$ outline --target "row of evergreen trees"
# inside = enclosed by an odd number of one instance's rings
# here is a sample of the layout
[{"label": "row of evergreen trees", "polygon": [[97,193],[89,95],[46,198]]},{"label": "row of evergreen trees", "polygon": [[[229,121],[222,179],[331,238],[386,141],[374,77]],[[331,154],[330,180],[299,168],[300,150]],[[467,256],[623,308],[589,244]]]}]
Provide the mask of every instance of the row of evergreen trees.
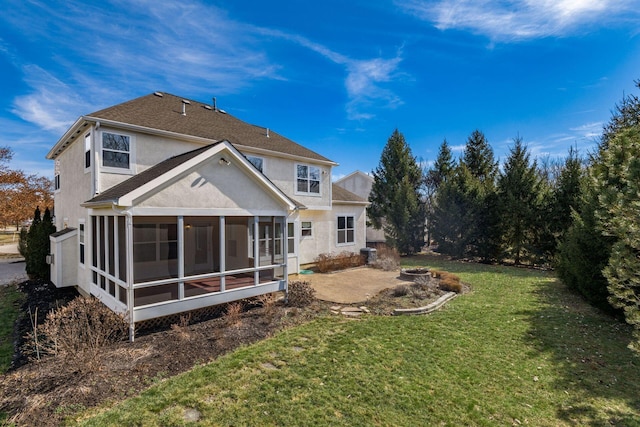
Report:
[{"label": "row of evergreen trees", "polygon": [[50,267],[45,260],[50,251],[50,240],[49,236],[56,231],[50,211],[47,206],[43,216],[38,206],[36,207],[33,219],[29,229],[22,228],[20,232],[20,238],[18,248],[20,253],[25,259],[25,267],[27,274],[31,277],[47,281],[50,280]]},{"label": "row of evergreen trees", "polygon": [[582,159],[573,147],[561,163],[534,160],[520,137],[516,137],[501,168],[484,134],[477,129],[468,137],[462,156],[455,160],[446,139],[440,147],[438,156],[431,168],[422,172],[401,133],[396,130],[385,147],[378,168],[373,172],[374,182],[370,198],[369,220],[375,226],[384,228],[388,242],[403,254],[419,252],[425,241],[437,243],[440,252],[459,258],[474,258],[486,262],[511,262],[519,264],[554,266],[560,279],[595,305],[606,310],[620,310],[637,331],[635,348],[640,350],[640,210],[640,98],[629,94],[615,109],[595,152]]}]

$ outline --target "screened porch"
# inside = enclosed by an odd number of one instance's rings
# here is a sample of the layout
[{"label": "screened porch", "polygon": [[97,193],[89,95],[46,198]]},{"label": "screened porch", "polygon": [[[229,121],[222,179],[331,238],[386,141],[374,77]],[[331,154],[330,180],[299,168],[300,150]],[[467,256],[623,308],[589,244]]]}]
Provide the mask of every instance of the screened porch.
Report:
[{"label": "screened porch", "polygon": [[92,244],[92,288],[108,306],[131,313],[133,322],[181,312],[280,290],[286,290],[286,237],[285,216],[136,216],[94,215],[90,221]]}]

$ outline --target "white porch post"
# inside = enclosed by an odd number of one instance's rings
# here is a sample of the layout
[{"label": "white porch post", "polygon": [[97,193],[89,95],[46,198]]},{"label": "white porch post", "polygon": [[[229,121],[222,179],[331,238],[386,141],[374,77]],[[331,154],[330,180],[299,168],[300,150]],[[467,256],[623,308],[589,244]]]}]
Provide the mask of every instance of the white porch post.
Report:
[{"label": "white porch post", "polygon": [[133,250],[133,220],[130,212],[126,212],[126,250],[127,276],[126,280],[127,284],[127,291],[128,295],[127,300],[127,311],[129,319],[129,338],[130,342],[134,342],[135,334],[134,303],[134,291],[133,287],[134,281]]},{"label": "white porch post", "polygon": [[221,215],[219,220],[220,238],[220,271],[222,274],[220,277],[220,293],[225,291],[226,278],[225,280],[224,272],[226,271],[226,267],[225,260],[226,254],[225,250],[226,246],[225,239],[226,241],[225,232],[225,217]]},{"label": "white porch post", "polygon": [[[254,266],[255,270],[260,266],[260,261],[259,256],[260,258],[259,247],[259,217],[254,215],[252,224],[254,240],[253,241]],[[259,277],[260,271],[256,270],[254,272],[254,286],[257,286],[259,283]]]},{"label": "white porch post", "polygon": [[184,236],[184,216],[177,216],[177,228],[178,250],[178,299],[180,300],[184,299]]}]

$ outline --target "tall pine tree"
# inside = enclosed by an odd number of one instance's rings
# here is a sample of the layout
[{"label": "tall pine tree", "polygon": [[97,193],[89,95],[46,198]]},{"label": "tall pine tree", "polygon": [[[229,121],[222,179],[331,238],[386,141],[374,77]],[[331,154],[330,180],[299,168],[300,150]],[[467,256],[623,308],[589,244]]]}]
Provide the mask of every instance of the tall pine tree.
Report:
[{"label": "tall pine tree", "polygon": [[433,230],[433,223],[436,204],[436,199],[439,188],[445,182],[453,175],[456,164],[453,159],[451,150],[445,138],[439,149],[438,155],[432,167],[425,174],[424,178],[425,182],[426,196],[427,232],[427,242],[431,242]]},{"label": "tall pine tree", "polygon": [[522,257],[533,246],[536,221],[538,214],[540,191],[540,184],[535,161],[531,165],[528,151],[521,138],[517,136],[514,140],[514,146],[510,148],[510,154],[504,164],[504,168],[498,179],[498,195],[500,202],[501,229],[506,253],[512,257],[516,264],[520,264]]},{"label": "tall pine tree", "polygon": [[480,257],[484,261],[499,259],[499,218],[497,214],[498,204],[495,181],[498,170],[498,163],[495,159],[493,151],[484,134],[478,130],[474,130],[467,140],[461,162],[468,170],[474,181],[469,182],[470,187],[466,192],[473,197],[467,203],[471,209],[466,216],[468,220],[466,224],[467,255]]},{"label": "tall pine tree", "polygon": [[402,254],[413,254],[420,251],[424,245],[425,223],[426,216],[425,205],[422,200],[420,189],[423,182],[422,172],[403,135],[396,129],[390,137],[382,153],[378,167],[373,172],[374,180],[369,198],[371,204],[368,210],[369,221],[377,229],[383,228],[388,244],[395,248]]},{"label": "tall pine tree", "polygon": [[631,346],[640,353],[640,278],[638,274],[640,267],[640,126],[635,125],[629,128],[619,131],[612,137],[608,139],[606,148],[602,151],[601,162],[594,170],[600,205],[597,214],[606,235],[612,236],[616,240],[612,247],[608,265],[604,270],[604,274],[609,284],[608,288],[611,295],[609,299],[612,305],[623,310],[626,321],[634,327],[636,340]]}]

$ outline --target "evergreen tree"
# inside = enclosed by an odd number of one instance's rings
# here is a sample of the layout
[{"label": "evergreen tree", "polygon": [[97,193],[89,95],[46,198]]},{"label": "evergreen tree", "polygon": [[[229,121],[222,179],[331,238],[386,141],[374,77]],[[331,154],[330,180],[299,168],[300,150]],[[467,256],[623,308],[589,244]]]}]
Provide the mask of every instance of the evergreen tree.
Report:
[{"label": "evergreen tree", "polygon": [[474,130],[467,140],[461,162],[468,170],[473,180],[468,183],[469,187],[467,192],[472,198],[467,203],[471,209],[467,214],[466,235],[465,239],[468,243],[465,253],[469,256],[479,256],[484,262],[499,258],[499,218],[497,214],[498,204],[496,193],[495,180],[498,170],[498,163],[494,158],[493,150],[482,132]]},{"label": "evergreen tree", "polygon": [[581,181],[581,190],[576,207],[572,211],[572,223],[559,241],[556,258],[555,269],[561,281],[570,288],[578,292],[592,305],[606,311],[612,312],[613,308],[609,302],[608,282],[604,276],[603,271],[609,260],[613,239],[602,234],[599,228],[595,213],[598,203],[598,196],[594,187],[593,180],[585,177]]},{"label": "evergreen tree", "polygon": [[517,136],[514,140],[514,145],[510,150],[510,154],[504,165],[504,170],[500,175],[498,181],[498,193],[501,207],[502,229],[503,238],[506,245],[506,252],[514,258],[516,264],[520,264],[523,254],[528,250],[530,251],[534,241],[535,228],[540,198],[540,183],[536,169],[536,162],[530,163],[530,156],[526,147],[523,143],[521,138]]},{"label": "evergreen tree", "polygon": [[484,134],[478,130],[474,130],[467,140],[463,154],[462,161],[468,168],[472,176],[476,178],[481,182],[493,186],[498,169],[498,162],[495,162],[493,150],[486,139]]},{"label": "evergreen tree", "polygon": [[464,257],[467,253],[469,235],[468,231],[473,217],[474,206],[478,201],[478,186],[473,184],[476,182],[465,165],[459,164],[454,170],[451,176],[446,180],[442,182],[437,193],[433,217],[433,236],[438,245],[438,252],[458,258]]},{"label": "evergreen tree", "polygon": [[26,273],[30,275],[34,275],[37,269],[36,264],[36,258],[33,254],[38,243],[38,235],[40,227],[40,224],[42,220],[41,216],[41,212],[38,205],[34,212],[34,216],[27,235],[27,255],[25,259],[25,265]]},{"label": "evergreen tree", "polygon": [[578,209],[581,201],[581,183],[583,179],[584,173],[582,162],[575,149],[571,147],[560,172],[554,189],[551,226],[556,239],[559,241],[570,227],[572,222],[572,211]]},{"label": "evergreen tree", "polygon": [[41,213],[38,206],[34,213],[34,218],[27,236],[26,255],[25,259],[26,263],[26,273],[40,279],[46,280],[50,280],[50,267],[46,262],[46,258],[50,251],[50,241],[49,237],[55,230],[50,212],[48,208],[45,209],[44,216],[41,217]]},{"label": "evergreen tree", "polygon": [[404,136],[396,129],[390,137],[381,155],[380,163],[373,173],[374,180],[369,198],[371,204],[368,210],[368,216],[371,224],[376,228],[384,228],[387,243],[403,254],[412,254],[420,251],[424,244],[425,222],[426,216],[425,207],[421,199],[420,189],[423,182],[422,172],[411,152],[410,148],[405,141]]},{"label": "evergreen tree", "polygon": [[433,167],[428,170],[424,176],[426,195],[427,231],[427,242],[431,242],[433,230],[433,219],[435,208],[437,193],[442,183],[447,181],[453,173],[455,166],[455,162],[453,159],[451,150],[448,145],[446,138],[441,145],[439,151],[438,156],[434,163]]},{"label": "evergreen tree", "polygon": [[613,245],[609,262],[603,272],[609,283],[608,289],[611,295],[609,299],[613,306],[623,310],[626,321],[634,327],[636,335],[635,350],[640,351],[640,277],[638,273],[640,267],[640,126],[636,125],[619,131],[612,137],[607,140],[606,148],[601,151],[601,162],[594,170],[595,179],[600,205],[596,212],[606,235],[612,236],[616,240]]}]

